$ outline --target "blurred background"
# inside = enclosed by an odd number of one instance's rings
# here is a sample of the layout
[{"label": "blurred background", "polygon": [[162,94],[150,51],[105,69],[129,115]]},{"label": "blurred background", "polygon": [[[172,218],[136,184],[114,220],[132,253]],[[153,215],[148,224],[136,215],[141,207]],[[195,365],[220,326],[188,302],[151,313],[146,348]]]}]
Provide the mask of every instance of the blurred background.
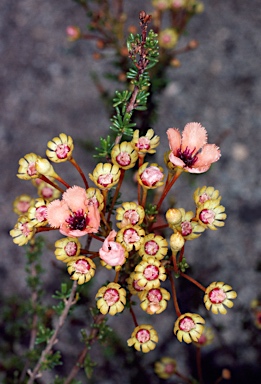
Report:
[{"label": "blurred background", "polygon": [[[225,316],[208,314],[207,319],[218,332],[214,343],[203,354],[203,367],[207,372],[206,384],[212,384],[222,368],[229,368],[232,373],[231,383],[260,383],[261,371],[261,330],[255,326],[251,302],[261,296],[260,280],[261,262],[261,183],[260,179],[261,165],[259,155],[261,140],[261,77],[260,62],[261,58],[260,29],[261,22],[260,1],[244,2],[240,0],[204,0],[204,12],[193,17],[180,44],[195,38],[199,43],[199,48],[179,56],[181,67],[168,69],[169,83],[159,100],[158,119],[152,127],[161,138],[161,144],[157,154],[157,160],[162,166],[164,153],[168,148],[166,130],[170,127],[183,128],[187,122],[197,121],[207,128],[210,143],[215,143],[221,146],[222,158],[206,174],[181,178],[176,184],[174,197],[178,207],[183,207],[187,210],[193,209],[192,193],[197,186],[212,185],[220,191],[228,217],[225,227],[217,231],[209,231],[188,246],[186,258],[191,265],[193,276],[206,286],[213,281],[223,281],[231,285],[239,293],[234,308]],[[62,132],[71,135],[75,142],[75,157],[87,174],[92,171],[95,163],[82,144],[87,142],[90,149],[99,144],[99,136],[107,135],[110,123],[109,117],[90,74],[102,75],[112,58],[112,52],[107,52],[108,60],[94,60],[97,49],[95,43],[88,41],[68,42],[65,28],[69,25],[78,25],[84,30],[86,23],[85,13],[75,2],[68,0],[2,0],[0,4],[0,53],[1,57],[0,78],[0,160],[1,182],[0,194],[1,256],[0,261],[1,303],[11,294],[27,296],[24,268],[24,250],[13,244],[9,232],[16,222],[16,215],[11,211],[14,198],[23,193],[33,193],[34,189],[31,184],[16,177],[19,159],[27,153],[34,152],[44,157],[47,141]],[[166,314],[152,320],[158,330],[162,327],[162,338],[157,352],[177,358],[182,370],[188,373],[194,371],[192,349],[180,344],[174,336],[171,342],[173,324],[175,320],[173,309],[169,308]],[[132,383],[131,375],[124,377],[104,364],[93,383]],[[123,3],[130,24],[138,25],[138,13],[142,9],[149,13],[152,9],[150,0]],[[56,269],[52,264],[54,257],[51,249],[45,253],[47,274],[44,289],[56,289]],[[180,283],[180,295],[185,310],[189,310],[197,301],[189,284]],[[157,355],[153,353],[145,357],[143,364],[149,367],[149,379],[141,375],[143,382],[161,382],[152,374],[152,367]],[[68,165],[58,167],[59,172],[72,185],[78,181],[78,175]],[[130,329],[130,317],[124,314],[122,322],[120,317],[109,323],[123,332]],[[70,353],[76,356],[77,352],[71,347]],[[206,312],[202,306],[200,312],[204,317]],[[113,87],[108,80],[106,86]],[[47,376],[46,382],[53,380]],[[111,378],[105,373],[109,370]]]}]

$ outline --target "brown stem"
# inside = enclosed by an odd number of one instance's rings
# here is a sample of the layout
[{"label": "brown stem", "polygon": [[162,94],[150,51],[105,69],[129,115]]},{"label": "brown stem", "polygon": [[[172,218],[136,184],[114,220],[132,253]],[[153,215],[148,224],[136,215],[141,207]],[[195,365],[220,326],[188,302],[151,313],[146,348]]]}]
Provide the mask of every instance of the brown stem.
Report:
[{"label": "brown stem", "polygon": [[175,371],[175,375],[182,379],[184,381],[189,384],[193,384],[194,382],[195,381],[191,380],[183,375],[177,371]]},{"label": "brown stem", "polygon": [[206,288],[201,284],[193,278],[190,276],[189,276],[186,274],[180,271],[179,270],[180,276],[181,276],[192,282],[194,284],[204,292],[206,291]]},{"label": "brown stem", "polygon": [[30,378],[27,383],[28,384],[33,384],[36,378],[38,377],[41,370],[41,366],[43,362],[44,362],[46,358],[51,352],[54,345],[58,340],[57,339],[59,333],[68,315],[69,309],[70,311],[71,306],[75,304],[75,301],[74,301],[77,288],[77,281],[74,281],[71,292],[69,298],[65,302],[65,307],[63,311],[58,320],[56,327],[52,336],[48,342],[46,348],[43,350],[41,355],[33,371],[28,371]]},{"label": "brown stem", "polygon": [[199,383],[202,384],[203,384],[202,370],[201,359],[201,349],[200,347],[196,347],[196,359],[198,375]]},{"label": "brown stem", "polygon": [[58,190],[62,193],[66,192],[58,186],[58,185],[54,183],[49,179],[46,176],[42,175],[38,177],[40,178],[38,179],[40,179],[47,183],[53,187]]},{"label": "brown stem", "polygon": [[157,205],[157,210],[158,212],[164,200],[171,188],[183,171],[181,168],[178,168],[176,172],[173,176],[173,177],[169,182],[168,178],[165,185],[165,187],[162,194],[160,199]]},{"label": "brown stem", "polygon": [[171,282],[171,287],[173,302],[177,317],[179,317],[181,316],[181,312],[178,304],[176,290],[174,280],[170,271],[168,274],[170,282]]},{"label": "brown stem", "polygon": [[71,163],[77,170],[80,174],[84,183],[86,189],[90,188],[89,187],[88,182],[81,168],[72,156],[70,160],[69,158],[69,160]]},{"label": "brown stem", "polygon": [[138,325],[138,323],[136,317],[136,316],[132,308],[132,306],[130,306],[130,312],[132,316],[133,322],[134,320],[135,327],[139,326]]},{"label": "brown stem", "polygon": [[123,180],[125,172],[125,170],[123,169],[121,169],[121,172],[118,184],[117,185],[113,198],[111,204],[108,214],[107,218],[107,222],[109,223],[112,211],[115,204],[121,187]]}]

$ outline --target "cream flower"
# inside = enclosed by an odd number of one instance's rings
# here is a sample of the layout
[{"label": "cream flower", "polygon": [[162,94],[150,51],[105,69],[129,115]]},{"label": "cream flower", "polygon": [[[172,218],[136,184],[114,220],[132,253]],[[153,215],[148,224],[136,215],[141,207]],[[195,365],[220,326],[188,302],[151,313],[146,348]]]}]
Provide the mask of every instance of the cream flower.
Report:
[{"label": "cream flower", "polygon": [[206,289],[204,297],[204,302],[207,309],[207,310],[211,310],[214,314],[218,314],[219,312],[222,314],[226,314],[227,312],[226,307],[225,309],[224,305],[230,308],[234,305],[231,299],[235,299],[237,296],[236,292],[232,290],[231,286],[226,284],[223,282],[212,282]]},{"label": "cream flower", "polygon": [[[37,186],[37,192],[39,196],[48,202],[50,202],[60,197],[61,193],[60,191],[49,184],[43,181],[41,181]],[[41,179],[36,179],[39,180]]]},{"label": "cream flower", "polygon": [[141,301],[140,307],[146,312],[151,315],[154,314],[159,314],[165,310],[167,306],[167,301],[170,300],[170,295],[168,291],[166,289],[162,288],[154,288],[147,290],[147,289],[138,294]]},{"label": "cream flower", "polygon": [[214,189],[214,187],[210,186],[209,187],[205,186],[196,189],[193,195],[194,200],[197,207],[209,200],[215,200],[219,198],[220,198],[219,191]]},{"label": "cream flower", "polygon": [[214,333],[212,329],[208,327],[205,327],[202,334],[201,335],[197,342],[192,341],[194,342],[192,343],[199,347],[203,347],[207,345],[211,344],[214,338]]},{"label": "cream flower", "polygon": [[129,346],[134,346],[134,348],[138,351],[142,351],[143,353],[147,353],[156,348],[156,344],[158,341],[158,335],[155,329],[150,325],[148,325],[142,324],[141,326],[137,326],[134,330],[132,334],[130,339],[127,340],[128,347]]},{"label": "cream flower", "polygon": [[126,281],[128,285],[128,289],[131,294],[136,295],[137,295],[142,292],[145,288],[138,285],[137,279],[136,281],[134,278],[135,272],[131,272],[129,276],[126,280]]},{"label": "cream flower", "polygon": [[191,210],[187,212],[182,208],[177,209],[180,211],[181,215],[181,221],[177,224],[170,225],[170,226],[175,232],[179,232],[184,238],[186,240],[192,240],[197,238],[205,231],[205,227],[201,225],[196,221],[191,220],[194,218],[194,214]]},{"label": "cream flower", "polygon": [[116,240],[117,242],[122,244],[125,249],[129,252],[133,249],[138,250],[139,250],[144,240],[145,231],[139,226],[137,225],[133,226],[131,225],[127,225],[127,226],[121,229],[117,234]]},{"label": "cream flower", "polygon": [[13,210],[16,214],[21,215],[25,214],[27,213],[29,208],[33,206],[36,200],[29,195],[27,194],[23,194],[18,196],[17,196],[13,203]]},{"label": "cream flower", "polygon": [[220,206],[220,201],[221,197],[217,198],[219,199],[213,200],[208,200],[206,201],[197,208],[196,214],[196,218],[197,218],[199,223],[202,227],[207,228],[213,230],[217,230],[217,227],[223,227],[225,223],[224,222],[227,216],[225,212],[225,207],[221,205]]},{"label": "cream flower", "polygon": [[29,208],[28,213],[28,217],[32,226],[38,227],[47,225],[48,221],[47,220],[47,203],[44,199],[40,198],[39,198],[35,200],[35,202],[34,206]]},{"label": "cream flower", "polygon": [[145,259],[147,260],[142,260],[140,263],[136,265],[134,272],[134,279],[137,280],[137,284],[143,287],[147,290],[154,288],[158,288],[160,285],[160,281],[165,281],[167,276],[166,273],[165,268],[161,265],[160,261],[156,259],[153,257],[149,257]]},{"label": "cream flower", "polygon": [[35,233],[35,228],[31,225],[27,215],[22,215],[18,218],[17,222],[14,227],[10,232],[11,237],[13,238],[13,242],[18,245],[22,246],[26,244],[31,240]]},{"label": "cream flower", "polygon": [[166,255],[168,251],[168,244],[167,240],[163,237],[159,235],[155,235],[154,233],[150,233],[144,237],[144,241],[140,249],[139,250],[139,254],[142,258],[147,257],[153,256],[154,258],[158,260],[162,260]]},{"label": "cream flower", "polygon": [[96,267],[93,261],[89,258],[80,255],[79,257],[76,257],[67,264],[68,269],[67,269],[69,274],[71,275],[71,279],[77,281],[78,284],[81,285],[89,281],[94,276]]},{"label": "cream flower", "polygon": [[136,162],[138,158],[138,154],[136,150],[135,150],[130,142],[123,142],[119,143],[121,144],[116,144],[113,148],[111,152],[111,159],[113,163],[114,164],[125,170],[129,169],[134,167]]},{"label": "cream flower", "polygon": [[100,190],[99,189],[90,187],[86,190],[87,200],[88,198],[88,203],[93,205],[97,207],[100,212],[103,210],[104,206],[104,199],[102,194]]},{"label": "cream flower", "polygon": [[120,286],[119,284],[115,283],[110,283],[106,286],[104,286],[99,289],[96,295],[97,303],[97,307],[103,315],[109,314],[113,316],[117,313],[119,313],[123,311],[126,303],[126,293],[125,289]]},{"label": "cream flower", "polygon": [[157,374],[159,378],[163,379],[167,379],[174,375],[176,371],[176,368],[177,364],[175,359],[168,357],[162,357],[160,360],[155,363],[154,368],[155,373]]},{"label": "cream flower", "polygon": [[139,225],[142,223],[145,216],[145,212],[143,207],[139,205],[134,202],[123,202],[121,206],[116,209],[116,220],[120,221],[116,224],[119,229],[126,227],[128,225],[133,225],[131,226]]},{"label": "cream flower", "polygon": [[36,161],[42,158],[34,153],[29,153],[19,160],[19,165],[17,177],[21,179],[28,180],[33,178],[37,178],[41,175],[40,174],[36,169]]},{"label": "cream flower", "polygon": [[54,245],[55,245],[55,249],[54,253],[57,259],[66,263],[69,263],[74,258],[79,256],[80,254],[81,249],[81,245],[78,239],[76,238],[70,237],[66,237],[56,241]]},{"label": "cream flower", "polygon": [[171,152],[168,159],[177,167],[182,168],[184,171],[192,173],[202,173],[207,171],[210,167],[212,163],[218,161],[221,155],[218,147],[213,144],[207,144],[207,133],[205,128],[198,123],[193,122],[186,125],[181,136],[179,130],[175,128],[169,128],[167,132]]},{"label": "cream flower", "polygon": [[62,133],[57,137],[55,137],[50,141],[47,144],[48,149],[46,150],[46,154],[48,158],[52,161],[57,163],[66,161],[72,157],[72,152],[74,148],[73,140],[71,136],[67,136],[66,134]]},{"label": "cream flower", "polygon": [[50,203],[47,208],[47,216],[49,224],[53,227],[59,228],[60,232],[66,236],[79,237],[89,233],[93,233],[97,232],[100,225],[100,216],[98,208],[91,204],[90,205],[86,195],[86,191],[82,188],[77,186],[68,189],[63,195],[62,201],[58,200],[55,200]]},{"label": "cream flower", "polygon": [[144,154],[147,153],[152,154],[156,152],[155,148],[159,145],[160,139],[160,137],[156,135],[154,137],[154,131],[153,129],[149,129],[146,134],[145,136],[139,137],[139,130],[135,130],[133,134],[133,138],[131,142],[133,146],[140,154]]},{"label": "cream flower", "polygon": [[115,241],[114,241],[117,234],[117,232],[113,230],[112,230],[104,241],[103,245],[102,246],[99,250],[99,254],[101,259],[107,264],[114,267],[115,266],[122,266],[125,262],[128,255],[128,253],[123,246]]},{"label": "cream flower", "polygon": [[193,341],[197,342],[199,339],[204,329],[204,325],[205,321],[200,315],[196,314],[188,313],[186,313],[180,316],[179,316],[175,323],[174,328],[174,333],[179,341],[181,342],[183,341],[187,343],[191,343]]},{"label": "cream flower", "polygon": [[104,190],[110,189],[115,185],[118,183],[120,176],[120,169],[117,165],[108,163],[102,164],[104,163],[99,163],[95,168],[92,174],[89,174],[90,179],[101,189]]},{"label": "cream flower", "polygon": [[154,189],[159,187],[163,185],[164,184],[163,180],[164,178],[163,168],[159,166],[155,163],[153,163],[149,166],[148,167],[149,162],[145,163],[139,168],[137,178],[138,183],[144,187],[146,189]]},{"label": "cream flower", "polygon": [[174,48],[178,40],[179,35],[178,34],[176,30],[172,28],[167,28],[165,29],[160,31],[159,36],[159,46],[162,48],[166,49],[170,49]]}]

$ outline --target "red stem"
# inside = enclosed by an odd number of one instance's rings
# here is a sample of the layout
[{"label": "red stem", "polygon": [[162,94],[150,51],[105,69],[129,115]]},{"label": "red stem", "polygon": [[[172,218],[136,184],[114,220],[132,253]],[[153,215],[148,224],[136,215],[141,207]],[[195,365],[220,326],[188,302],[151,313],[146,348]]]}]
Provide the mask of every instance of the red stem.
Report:
[{"label": "red stem", "polygon": [[201,284],[193,278],[184,273],[180,271],[179,270],[180,276],[181,276],[185,278],[194,284],[204,292],[206,291],[206,288]]}]

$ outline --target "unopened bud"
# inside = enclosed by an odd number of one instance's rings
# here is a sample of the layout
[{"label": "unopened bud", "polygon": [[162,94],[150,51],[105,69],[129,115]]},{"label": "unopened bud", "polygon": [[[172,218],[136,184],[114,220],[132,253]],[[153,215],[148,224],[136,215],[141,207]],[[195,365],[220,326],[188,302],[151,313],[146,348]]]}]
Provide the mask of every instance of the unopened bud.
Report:
[{"label": "unopened bud", "polygon": [[184,246],[185,242],[185,241],[182,235],[178,232],[173,234],[172,234],[170,238],[170,246],[172,250],[172,251],[177,252]]},{"label": "unopened bud", "polygon": [[223,369],[222,372],[222,378],[226,380],[230,380],[231,376],[231,374],[230,370],[226,369]]},{"label": "unopened bud", "polygon": [[166,219],[168,223],[168,224],[172,225],[176,225],[180,224],[182,219],[182,215],[180,210],[175,208],[170,208],[172,209],[168,209],[168,211],[166,213]]},{"label": "unopened bud", "polygon": [[55,176],[56,174],[53,167],[50,162],[46,159],[40,158],[41,159],[37,159],[35,165],[37,172],[38,172],[43,175],[48,176]]}]

